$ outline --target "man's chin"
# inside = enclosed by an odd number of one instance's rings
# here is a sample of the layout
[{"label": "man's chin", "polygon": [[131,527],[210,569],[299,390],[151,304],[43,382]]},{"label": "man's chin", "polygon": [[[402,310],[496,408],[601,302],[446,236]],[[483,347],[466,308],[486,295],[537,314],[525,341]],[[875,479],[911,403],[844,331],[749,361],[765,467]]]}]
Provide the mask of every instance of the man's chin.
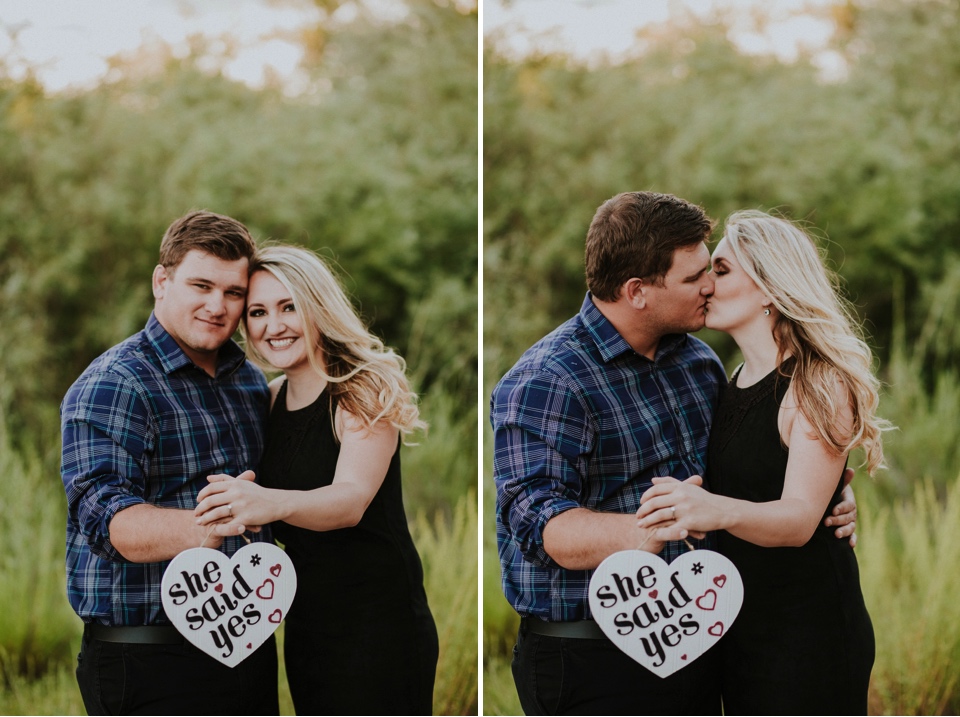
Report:
[{"label": "man's chin", "polygon": [[198,337],[191,343],[190,348],[194,351],[201,354],[211,354],[215,353],[225,344],[229,341],[230,336],[207,336],[205,337]]}]

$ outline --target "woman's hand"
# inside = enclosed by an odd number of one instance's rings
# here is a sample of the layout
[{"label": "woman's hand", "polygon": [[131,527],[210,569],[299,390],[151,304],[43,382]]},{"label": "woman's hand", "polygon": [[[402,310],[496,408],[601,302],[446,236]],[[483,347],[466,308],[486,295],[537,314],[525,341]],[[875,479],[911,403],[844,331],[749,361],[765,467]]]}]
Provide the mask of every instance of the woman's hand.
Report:
[{"label": "woman's hand", "polygon": [[235,477],[223,474],[210,475],[207,479],[211,483],[199,493],[197,506],[195,512],[197,525],[209,525],[215,523],[238,526],[238,533],[247,530],[257,533],[262,525],[282,519],[282,491],[276,491],[265,488],[254,483],[255,475],[253,471],[246,471]]},{"label": "woman's hand", "polygon": [[641,499],[641,507],[637,512],[638,526],[642,528],[670,526],[685,530],[695,537],[703,537],[706,531],[714,530],[722,527],[724,515],[716,497],[702,488],[702,477],[695,475],[682,482],[670,477],[657,477],[652,480],[653,486],[645,492]]}]

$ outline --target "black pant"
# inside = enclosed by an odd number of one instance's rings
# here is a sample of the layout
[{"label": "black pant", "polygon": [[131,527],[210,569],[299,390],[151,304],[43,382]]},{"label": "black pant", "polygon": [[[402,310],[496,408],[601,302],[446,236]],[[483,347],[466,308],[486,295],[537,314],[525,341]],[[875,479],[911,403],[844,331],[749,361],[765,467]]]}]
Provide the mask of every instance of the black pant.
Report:
[{"label": "black pant", "polygon": [[165,715],[184,714],[207,715],[279,715],[277,650],[273,635],[245,661],[232,668],[219,663],[184,640],[181,644],[167,645],[115,643],[92,639],[85,632],[78,658],[77,679],[86,710],[91,715]]},{"label": "black pant", "polygon": [[708,652],[694,662],[666,678],[661,678],[634,661],[607,639],[559,638],[530,633],[522,624],[514,651],[512,669],[522,707],[527,715],[721,715],[720,672],[715,649]]}]

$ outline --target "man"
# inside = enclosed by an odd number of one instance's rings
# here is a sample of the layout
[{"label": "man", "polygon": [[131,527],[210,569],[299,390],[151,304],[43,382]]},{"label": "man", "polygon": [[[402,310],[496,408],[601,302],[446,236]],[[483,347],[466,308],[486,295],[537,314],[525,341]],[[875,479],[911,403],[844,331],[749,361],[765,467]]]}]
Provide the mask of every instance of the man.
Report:
[{"label": "man", "polygon": [[230,218],[200,210],[176,220],[165,232],[153,278],[154,310],[143,330],[97,358],[67,392],[61,407],[63,446],[61,471],[68,502],[66,567],[68,598],[85,625],[76,675],[88,714],[278,714],[277,657],[273,638],[238,666],[230,669],[187,643],[170,624],[160,602],[160,583],[167,562],[183,550],[204,545],[231,554],[244,544],[235,526],[198,527],[193,511],[197,495],[211,473],[239,474],[259,463],[269,399],[265,378],[231,339],[244,311],[249,264],[257,247],[245,226]]},{"label": "man", "polygon": [[700,208],[674,196],[645,192],[620,193],[599,208],[587,233],[585,260],[588,292],[579,313],[529,349],[495,387],[490,404],[495,439],[494,474],[497,490],[497,532],[505,595],[522,618],[512,666],[520,700],[526,714],[720,714],[720,689],[715,650],[663,680],[632,660],[605,637],[590,617],[587,592],[592,569],[615,551],[641,548],[671,561],[685,549],[686,532],[670,525],[648,530],[638,528],[635,513],[654,476],[672,476],[682,480],[704,473],[709,428],[719,392],[727,380],[721,363],[706,343],[686,334],[703,328],[706,302],[714,290],[706,243],[713,224]]}]

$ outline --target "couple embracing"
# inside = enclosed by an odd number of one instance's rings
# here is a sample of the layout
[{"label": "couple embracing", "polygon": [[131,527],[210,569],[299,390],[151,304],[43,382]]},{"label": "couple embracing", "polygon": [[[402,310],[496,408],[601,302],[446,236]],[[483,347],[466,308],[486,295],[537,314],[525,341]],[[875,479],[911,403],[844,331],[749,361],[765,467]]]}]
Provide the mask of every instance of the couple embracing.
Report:
[{"label": "couple embracing", "polygon": [[[278,714],[278,661],[274,636],[236,667],[226,667],[190,644],[171,625],[161,606],[160,584],[167,561],[188,548],[213,547],[231,555],[248,539],[282,541],[297,571],[298,588],[284,628],[286,668],[294,704],[299,714],[430,714],[438,649],[437,634],[424,590],[421,563],[409,533],[401,499],[399,449],[401,437],[423,427],[402,359],[367,331],[329,268],[313,252],[285,245],[258,248],[243,223],[203,210],[177,219],[165,232],[153,278],[154,310],[143,330],[99,356],[70,388],[61,407],[63,439],[62,475],[67,497],[67,593],[72,606],[85,623],[76,676],[88,714]],[[256,363],[284,374],[270,383],[231,338],[239,325]]]},{"label": "couple embracing", "polygon": [[[850,714],[865,714],[874,650],[873,628],[864,604],[853,550],[855,510],[846,463],[850,450],[861,447],[870,473],[883,464],[881,433],[887,424],[876,416],[879,384],[871,372],[871,356],[808,234],[788,220],[751,210],[731,215],[711,259],[707,244],[713,225],[701,208],[671,195],[633,191],[615,196],[600,206],[588,230],[585,257],[588,292],[579,313],[529,349],[495,387],[491,402],[497,506],[497,536],[505,595],[522,618],[512,667],[522,707],[527,714]],[[728,556],[742,575],[745,595],[739,616],[716,646],[672,675],[661,679],[619,650],[591,618],[587,591],[593,569],[614,552],[639,548],[672,560],[692,541]],[[706,326],[732,335],[744,357],[729,381],[714,351],[689,334]]]}]

